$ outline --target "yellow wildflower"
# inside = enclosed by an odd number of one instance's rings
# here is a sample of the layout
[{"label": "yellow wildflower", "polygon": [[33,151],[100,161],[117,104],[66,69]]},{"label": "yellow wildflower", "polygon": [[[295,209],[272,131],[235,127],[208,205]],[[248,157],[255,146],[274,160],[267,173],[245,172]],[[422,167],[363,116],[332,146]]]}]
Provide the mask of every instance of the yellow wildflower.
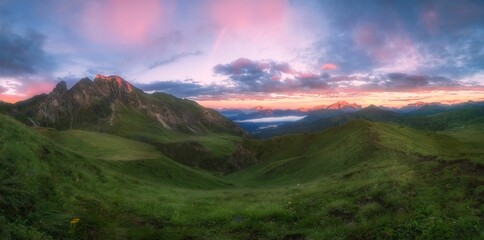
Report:
[{"label": "yellow wildflower", "polygon": [[81,219],[77,217],[73,217],[75,218],[71,219],[70,224],[74,224],[73,225],[77,224],[80,220]]}]

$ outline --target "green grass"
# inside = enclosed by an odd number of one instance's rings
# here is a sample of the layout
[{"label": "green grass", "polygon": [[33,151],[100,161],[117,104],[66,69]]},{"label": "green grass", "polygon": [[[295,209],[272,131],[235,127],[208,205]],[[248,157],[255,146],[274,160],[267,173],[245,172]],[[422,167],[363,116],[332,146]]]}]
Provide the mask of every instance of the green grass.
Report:
[{"label": "green grass", "polygon": [[[243,144],[248,149],[259,159],[260,163],[230,175],[228,179],[243,181],[252,186],[257,186],[262,181],[276,184],[299,183],[310,181],[320,177],[340,172],[356,165],[360,165],[370,161],[376,161],[389,151],[427,158],[451,159],[468,159],[482,164],[484,149],[473,146],[455,136],[429,131],[421,131],[395,124],[387,123],[370,122],[363,120],[355,120],[344,125],[331,128],[321,133],[315,133],[285,136],[273,138],[269,140],[246,140]],[[484,139],[477,141],[482,144]]]},{"label": "green grass", "polygon": [[316,178],[339,172],[370,159],[375,151],[375,147],[372,143],[374,135],[369,129],[369,122],[356,121],[346,125],[330,129],[323,133],[319,133],[296,135],[290,135],[262,141],[254,140],[249,140],[244,143],[245,147],[255,154],[260,163],[241,171],[235,173],[229,176],[230,179],[235,179],[254,183],[249,185],[257,186],[261,181],[269,183],[281,184],[292,183],[301,183],[313,180]]},{"label": "green grass", "polygon": [[77,153],[89,158],[109,160],[129,160],[152,159],[160,158],[162,154],[156,150],[154,146],[139,142],[108,134],[78,130],[73,130],[59,131],[51,129],[38,129],[38,132],[48,137],[54,141],[72,150]]},{"label": "green grass", "polygon": [[132,111],[119,111],[118,119],[108,133],[152,145],[169,157],[185,165],[192,167],[208,170],[220,174],[227,171],[226,159],[231,155],[235,148],[236,144],[241,138],[227,133],[218,133],[207,131],[190,134],[179,132],[164,128],[154,123],[142,114]]},{"label": "green grass", "polygon": [[[478,157],[479,151],[474,149],[458,134],[424,132],[389,124],[357,121],[316,134],[297,135],[262,141],[246,141],[244,146],[258,155],[260,163],[240,172],[224,177],[216,177],[206,172],[194,170],[162,156],[156,159],[131,161],[111,161],[91,158],[73,151],[70,146],[49,139],[0,114],[0,239],[143,239],[429,239],[478,239],[483,237],[482,207],[484,186],[482,159]],[[68,223],[75,217],[81,218],[77,224]]]}]

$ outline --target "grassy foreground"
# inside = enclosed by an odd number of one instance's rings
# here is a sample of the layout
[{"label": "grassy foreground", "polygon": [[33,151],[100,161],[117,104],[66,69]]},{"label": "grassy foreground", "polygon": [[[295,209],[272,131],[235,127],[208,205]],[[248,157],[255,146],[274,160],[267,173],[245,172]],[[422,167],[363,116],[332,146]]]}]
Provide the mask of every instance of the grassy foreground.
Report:
[{"label": "grassy foreground", "polygon": [[[418,131],[392,124],[357,121],[319,133],[289,136],[263,141],[247,141],[242,144],[261,160],[258,164],[225,177],[216,177],[206,172],[192,169],[173,161],[144,144],[127,144],[120,149],[140,151],[138,156],[148,158],[129,161],[112,161],[106,152],[116,149],[128,140],[106,135],[102,135],[120,143],[103,145],[103,139],[96,135],[82,149],[68,142],[79,137],[95,133],[77,132],[46,133],[51,139],[0,114],[0,239],[299,239],[483,239],[483,215],[484,185],[483,150],[476,147],[484,143],[480,137],[471,137],[457,130],[442,133]],[[94,148],[88,144],[95,144],[99,149],[86,151]],[[216,143],[218,139],[207,139]]]}]

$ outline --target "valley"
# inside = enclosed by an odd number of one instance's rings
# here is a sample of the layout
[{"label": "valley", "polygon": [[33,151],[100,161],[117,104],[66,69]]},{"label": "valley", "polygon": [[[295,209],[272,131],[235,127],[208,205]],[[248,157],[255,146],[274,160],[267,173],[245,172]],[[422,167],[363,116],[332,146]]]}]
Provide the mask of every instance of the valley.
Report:
[{"label": "valley", "polygon": [[482,235],[482,196],[484,177],[483,157],[484,131],[480,115],[468,109],[466,117],[457,118],[447,111],[446,129],[426,130],[374,119],[354,118],[339,122],[320,131],[282,136],[261,140],[226,132],[208,131],[188,133],[184,130],[170,130],[143,114],[123,109],[117,112],[117,123],[103,127],[102,131],[75,129],[29,127],[6,115],[0,115],[0,207],[0,237],[8,239],[214,239],[369,239],[436,238],[440,239],[477,238]]}]

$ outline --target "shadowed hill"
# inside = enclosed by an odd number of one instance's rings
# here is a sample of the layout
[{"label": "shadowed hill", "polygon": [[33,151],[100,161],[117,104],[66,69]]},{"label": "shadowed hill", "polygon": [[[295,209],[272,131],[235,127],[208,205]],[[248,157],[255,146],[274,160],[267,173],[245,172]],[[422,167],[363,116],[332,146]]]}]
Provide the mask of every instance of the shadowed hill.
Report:
[{"label": "shadowed hill", "polygon": [[465,156],[472,158],[479,158],[484,152],[477,154],[462,154],[464,144],[454,137],[427,131],[421,131],[391,123],[371,122],[364,120],[351,120],[345,124],[331,128],[319,133],[310,133],[277,137],[267,140],[247,140],[242,143],[243,147],[255,157],[259,163],[244,170],[231,175],[230,179],[243,179],[249,182],[260,184],[261,182],[280,183],[299,183],[308,181],[346,170],[369,161],[376,161],[382,157],[393,153],[420,156],[438,156],[442,159],[453,159]]}]

